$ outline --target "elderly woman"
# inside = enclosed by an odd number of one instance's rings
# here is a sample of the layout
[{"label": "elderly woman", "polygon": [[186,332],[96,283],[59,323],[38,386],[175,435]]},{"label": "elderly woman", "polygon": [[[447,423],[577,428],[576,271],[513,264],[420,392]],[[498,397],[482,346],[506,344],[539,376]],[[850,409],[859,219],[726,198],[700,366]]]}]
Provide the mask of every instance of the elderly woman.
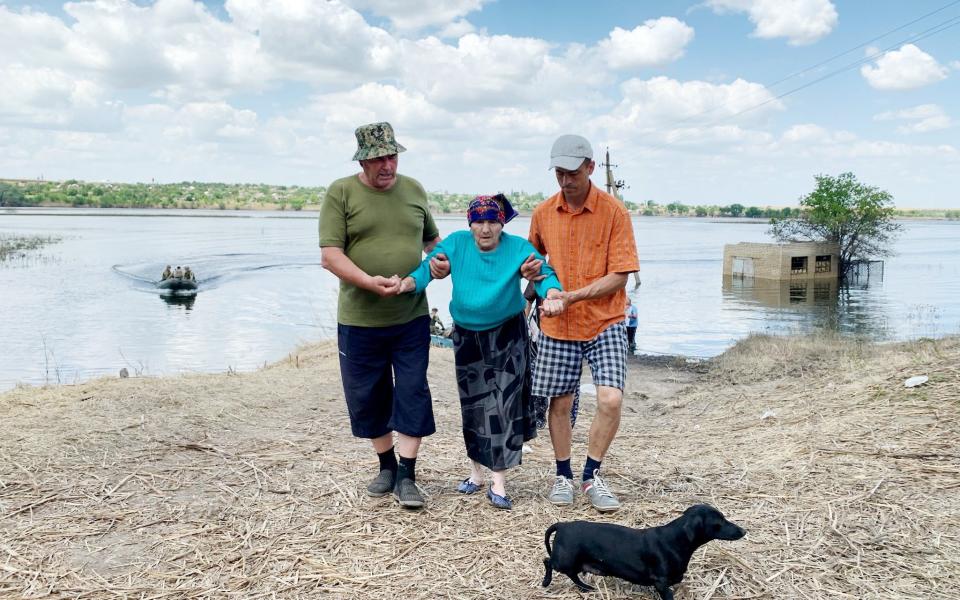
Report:
[{"label": "elderly woman", "polygon": [[[472,460],[471,473],[457,488],[461,493],[472,494],[482,489],[484,481],[481,465],[491,470],[493,483],[486,493],[490,503],[497,508],[511,509],[512,502],[505,490],[505,471],[521,463],[523,442],[537,436],[530,393],[528,333],[524,314],[525,302],[521,289],[521,264],[532,254],[544,260],[526,239],[502,232],[503,226],[517,214],[504,195],[479,196],[470,203],[467,214],[470,231],[456,231],[440,242],[418,268],[401,282],[400,292],[421,292],[431,280],[429,261],[436,254],[444,254],[449,261],[453,287],[450,313],[455,323],[453,337],[456,372],[460,398],[464,439],[468,456]],[[540,271],[546,278],[536,283],[538,293],[546,298],[540,311],[551,317],[563,311],[563,302],[553,297],[563,289],[552,268],[545,261]]]}]

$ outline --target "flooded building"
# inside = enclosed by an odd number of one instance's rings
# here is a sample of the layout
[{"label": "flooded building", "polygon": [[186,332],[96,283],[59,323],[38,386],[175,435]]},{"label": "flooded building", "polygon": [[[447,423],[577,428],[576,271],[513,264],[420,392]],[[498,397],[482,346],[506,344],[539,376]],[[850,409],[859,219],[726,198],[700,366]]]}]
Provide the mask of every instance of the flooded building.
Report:
[{"label": "flooded building", "polygon": [[815,279],[836,279],[838,275],[839,245],[835,243],[817,242],[789,243],[782,244],[772,243],[744,243],[724,245],[723,268],[724,277],[739,277],[789,281]]}]

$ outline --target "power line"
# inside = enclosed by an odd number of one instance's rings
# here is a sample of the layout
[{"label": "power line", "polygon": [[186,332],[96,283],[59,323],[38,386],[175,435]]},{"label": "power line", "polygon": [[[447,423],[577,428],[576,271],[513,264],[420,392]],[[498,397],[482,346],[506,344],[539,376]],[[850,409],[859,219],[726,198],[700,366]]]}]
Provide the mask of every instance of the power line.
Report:
[{"label": "power line", "polygon": [[[907,44],[923,40],[949,29],[960,25],[960,15],[957,15],[899,41],[856,61],[852,62],[813,80],[732,114],[720,118],[703,126],[712,127],[733,119],[840,74],[863,65]],[[697,119],[726,107],[724,104],[682,119],[673,121],[668,126],[677,125]],[[960,4],[960,0],[957,0],[937,10],[890,31],[896,31],[956,4]],[[803,73],[870,43],[866,42],[854,48],[813,66],[798,72]],[[649,146],[648,149],[656,149],[666,147],[668,143],[665,142]],[[779,80],[779,82],[785,81],[794,75]]]},{"label": "power line", "polygon": [[960,0],[955,0],[935,10],[868,40],[851,48],[806,68],[805,68],[764,86],[769,88],[773,87],[790,79],[797,77],[817,68],[829,63],[839,58],[866,46],[891,34],[914,24],[955,5],[960,4]]},{"label": "power line", "polygon": [[[888,52],[905,44],[921,40],[957,25],[958,15],[895,43],[882,50],[867,56],[816,79],[733,114],[722,117],[706,126],[711,127],[761,107],[846,71],[866,63]],[[763,87],[770,88],[822,66],[880,39],[960,3],[960,0],[955,0],[936,9],[829,58],[780,79]],[[671,128],[703,117],[727,107],[726,105],[719,105],[689,116],[671,121],[665,125]],[[647,147],[653,149],[665,147],[667,142]]]},{"label": "power line", "polygon": [[960,16],[956,16],[912,37],[876,52],[798,87],[794,88],[758,104],[747,108],[726,117],[712,124],[715,125],[726,120],[735,118],[770,103],[821,82],[834,76],[865,64],[890,52],[894,49],[913,42],[922,40],[960,24]]}]

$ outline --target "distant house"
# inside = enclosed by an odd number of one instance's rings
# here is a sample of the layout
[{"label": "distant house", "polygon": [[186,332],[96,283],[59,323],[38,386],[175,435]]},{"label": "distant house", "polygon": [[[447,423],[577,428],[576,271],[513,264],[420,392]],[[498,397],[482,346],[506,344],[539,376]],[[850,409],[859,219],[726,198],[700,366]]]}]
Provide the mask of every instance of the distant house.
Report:
[{"label": "distant house", "polygon": [[774,243],[744,243],[724,245],[723,268],[723,276],[744,277],[779,280],[818,279],[836,279],[838,275],[839,245],[835,243],[811,242],[778,244]]}]

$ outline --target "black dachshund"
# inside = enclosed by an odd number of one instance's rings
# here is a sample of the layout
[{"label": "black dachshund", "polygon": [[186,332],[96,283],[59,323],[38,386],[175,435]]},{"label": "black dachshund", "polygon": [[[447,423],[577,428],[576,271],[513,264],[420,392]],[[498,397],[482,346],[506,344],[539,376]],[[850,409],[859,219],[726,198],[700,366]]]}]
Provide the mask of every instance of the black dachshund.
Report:
[{"label": "black dachshund", "polygon": [[[683,515],[666,525],[640,530],[613,524],[580,521],[556,523],[546,530],[545,541],[548,557],[543,560],[546,570],[542,584],[545,588],[551,583],[553,570],[565,573],[583,592],[596,590],[579,579],[580,572],[619,577],[635,584],[654,586],[662,600],[673,600],[672,586],[682,581],[691,556],[698,547],[712,540],[734,540],[742,538],[746,533],[742,528],[727,520],[719,510],[701,503],[686,509]],[[556,535],[551,550],[550,537],[555,531]]]}]

